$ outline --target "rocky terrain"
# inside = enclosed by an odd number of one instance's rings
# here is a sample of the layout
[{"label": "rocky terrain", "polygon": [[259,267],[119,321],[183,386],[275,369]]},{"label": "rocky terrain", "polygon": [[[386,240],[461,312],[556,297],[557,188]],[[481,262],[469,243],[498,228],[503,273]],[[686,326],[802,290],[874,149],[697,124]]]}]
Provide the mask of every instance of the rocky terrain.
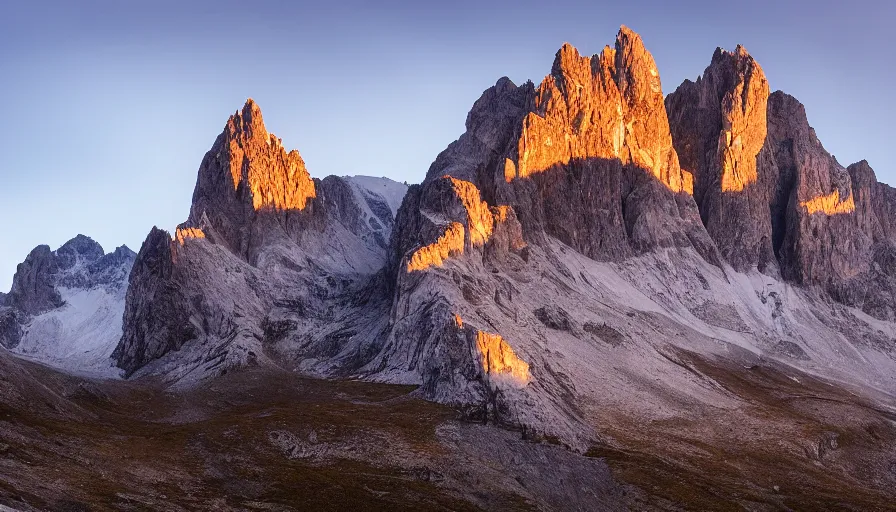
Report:
[{"label": "rocky terrain", "polygon": [[[80,380],[3,356],[9,374],[36,381],[50,379],[48,407],[22,420],[21,434],[3,473],[78,451],[102,459],[101,445],[84,446],[82,429],[100,429],[112,444],[130,442],[167,454],[159,461],[138,459],[133,467],[159,476],[183,465],[204,468],[183,478],[139,476],[140,490],[116,476],[79,493],[78,501],[119,508],[176,506],[244,509],[272,505],[294,509],[342,488],[335,500],[304,505],[338,509],[362,503],[410,509],[818,509],[885,510],[893,507],[896,461],[896,190],[878,181],[867,161],[844,167],[824,149],[798,100],[771,88],[762,68],[743,47],[716,50],[702,76],[664,96],[656,64],[638,34],[623,26],[612,45],[590,58],[563,44],[548,74],[538,85],[501,78],[474,103],[463,134],[435,158],[422,183],[408,187],[385,179],[349,177],[312,178],[301,157],[268,131],[253,100],[231,116],[200,165],[190,211],[173,233],[153,227],[136,257],[107,255],[80,237],[55,252],[39,246],[19,268],[11,292],[0,298],[0,330],[4,346],[26,355],[35,347],[83,346],[51,331],[72,332],[75,293],[118,289],[118,323],[103,320],[116,342],[103,341],[102,361],[115,363],[125,381]],[[2,498],[19,506],[51,506],[82,478],[70,475],[43,488],[25,471]],[[24,440],[35,435],[66,440],[35,453]],[[35,359],[71,372],[71,359],[53,356]],[[34,391],[14,378],[4,381],[23,397]],[[313,467],[333,477],[325,483],[307,472]],[[333,484],[346,471],[356,476],[350,484]],[[8,416],[21,413],[18,403],[7,401]],[[232,483],[247,478],[253,484],[237,491]],[[143,410],[124,407],[139,396]]]},{"label": "rocky terrain", "polygon": [[72,376],[0,352],[0,506],[22,511],[55,510],[427,510],[891,510],[896,414],[852,393],[782,366],[760,361],[724,362],[685,352],[669,353],[698,379],[725,392],[733,407],[696,406],[677,416],[654,422],[606,408],[597,425],[606,439],[580,455],[549,439],[538,441],[513,430],[471,421],[455,409],[422,400],[409,386],[304,378],[294,372],[257,367],[229,373],[201,386],[175,391],[155,380],[101,380]]},{"label": "rocky terrain", "polygon": [[708,231],[727,260],[739,272],[755,267],[766,274],[799,284],[812,284],[824,288],[835,300],[855,307],[876,318],[894,321],[894,282],[892,220],[893,188],[878,182],[867,161],[844,168],[824,148],[808,122],[804,107],[794,98],[780,91],[770,94],[761,66],[740,46],[734,53],[717,50],[710,65],[696,83],[687,81],[666,98],[678,155],[695,173],[695,196]]},{"label": "rocky terrain", "polygon": [[360,177],[311,179],[297,151],[286,152],[277,138],[266,131],[259,107],[251,99],[230,120],[201,165],[189,219],[171,234],[154,228],[142,246],[130,278],[123,335],[113,357],[128,375],[163,374],[173,383],[189,383],[237,367],[259,364],[306,367],[318,374],[328,375],[332,368],[349,369],[359,366],[364,359],[356,345],[349,352],[343,345],[359,331],[368,331],[367,341],[374,342],[384,325],[388,303],[376,300],[384,279],[380,274],[385,264],[399,196],[403,198],[404,186],[391,181]]}]

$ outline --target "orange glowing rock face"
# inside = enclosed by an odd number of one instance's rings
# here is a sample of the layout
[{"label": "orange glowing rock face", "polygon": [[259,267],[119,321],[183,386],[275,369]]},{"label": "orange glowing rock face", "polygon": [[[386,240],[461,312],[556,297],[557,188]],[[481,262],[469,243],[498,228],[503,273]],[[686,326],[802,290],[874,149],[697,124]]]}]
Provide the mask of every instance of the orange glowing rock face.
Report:
[{"label": "orange glowing rock face", "polygon": [[743,77],[732,90],[726,93],[722,100],[722,120],[723,128],[719,136],[718,154],[721,165],[721,186],[723,192],[741,192],[748,185],[758,181],[756,158],[765,143],[767,132],[767,110],[765,106],[768,100],[770,89],[762,68],[746,51],[742,46],[738,46],[736,52],[742,67],[740,71]]},{"label": "orange glowing rock face", "polygon": [[205,234],[201,229],[195,228],[183,228],[177,227],[175,234],[175,239],[179,245],[183,246],[186,240],[190,239],[205,238]]},{"label": "orange glowing rock face", "polygon": [[808,201],[799,203],[806,209],[809,215],[817,213],[822,213],[828,216],[851,213],[855,211],[855,205],[852,193],[843,201],[840,200],[839,190],[835,190],[830,194],[823,196],[816,197]]},{"label": "orange glowing rock face", "polygon": [[519,388],[523,387],[530,381],[529,366],[525,361],[517,357],[510,345],[499,335],[480,331],[477,333],[476,346],[478,351],[483,372],[489,379],[507,383]]},{"label": "orange glowing rock face", "polygon": [[505,160],[504,177],[506,182],[510,182],[517,177],[517,171],[515,163],[511,159],[507,158]]},{"label": "orange glowing rock face", "polygon": [[[510,213],[509,206],[503,205],[492,209],[481,197],[480,191],[473,183],[446,175],[440,179],[450,181],[452,190],[461,203],[466,214],[466,218],[462,219],[465,223],[455,221],[448,225],[437,241],[421,248],[413,253],[407,265],[407,272],[420,271],[436,266],[441,266],[450,256],[464,253],[466,242],[465,235],[469,234],[469,243],[471,247],[482,247],[493,237],[496,222],[504,223],[508,220]],[[514,249],[523,248],[524,244],[514,245]]]},{"label": "orange glowing rock face", "polygon": [[501,205],[493,209],[493,216],[496,222],[506,222],[508,218],[509,211],[509,207],[506,205]]},{"label": "orange glowing rock face", "polygon": [[471,242],[474,247],[478,247],[484,245],[492,235],[494,220],[488,205],[485,201],[482,201],[479,189],[472,183],[447,176],[452,183],[455,192],[462,202],[467,212],[468,217],[467,221]]},{"label": "orange glowing rock face", "polygon": [[269,209],[282,210],[303,210],[309,200],[316,197],[315,186],[298,151],[286,152],[280,139],[266,131],[259,107],[250,98],[243,110],[230,118],[224,131],[229,140],[230,172],[235,191],[242,183],[248,185],[255,210]]},{"label": "orange glowing rock face", "polygon": [[693,196],[694,188],[694,178],[692,173],[683,169],[681,171],[682,178],[681,187],[681,191]]},{"label": "orange glowing rock face", "polygon": [[414,252],[407,264],[407,272],[421,271],[434,266],[441,266],[448,257],[455,254],[462,254],[464,250],[464,229],[463,225],[457,222],[453,222],[446,229],[444,233],[436,242],[421,248]]},{"label": "orange glowing rock face", "polygon": [[532,176],[558,165],[567,166],[572,159],[585,160],[590,158],[617,159],[624,164],[632,164],[649,172],[674,192],[693,193],[693,176],[680,169],[677,153],[673,149],[660,81],[653,57],[644,47],[639,35],[624,27],[617,38],[616,49],[608,47],[594,57],[582,57],[574,47],[566,43],[557,54],[552,71],[537,88],[535,96],[535,109],[524,118],[521,135],[517,149],[517,162],[507,158],[504,167],[505,181]]}]

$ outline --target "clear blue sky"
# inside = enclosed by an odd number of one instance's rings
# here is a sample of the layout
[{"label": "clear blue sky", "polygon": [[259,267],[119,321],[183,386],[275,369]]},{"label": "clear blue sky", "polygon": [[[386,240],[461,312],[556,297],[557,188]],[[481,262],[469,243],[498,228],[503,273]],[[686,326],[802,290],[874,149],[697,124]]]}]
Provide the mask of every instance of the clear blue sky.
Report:
[{"label": "clear blue sky", "polygon": [[760,61],[773,87],[793,94],[806,105],[810,120],[826,147],[845,165],[866,157],[883,181],[896,182],[892,121],[896,113],[890,96],[896,76],[892,45],[896,6],[884,0],[700,2],[635,1],[505,2],[455,0],[451,2],[153,1],[47,1],[9,2],[0,17],[0,91],[5,102],[0,132],[0,219],[0,290],[8,290],[16,265],[38,243],[57,247],[80,232],[93,237],[109,250],[124,242],[136,251],[152,225],[171,229],[186,218],[199,163],[232,112],[251,96],[261,105],[269,129],[302,154],[312,175],[368,174],[417,183],[437,154],[462,133],[466,113],[479,94],[504,74],[518,83],[548,74],[556,50],[567,40],[589,55],[612,43],[619,25],[625,24],[640,32],[657,61],[666,94],[686,78],[695,78],[707,66],[715,48],[743,44]]}]

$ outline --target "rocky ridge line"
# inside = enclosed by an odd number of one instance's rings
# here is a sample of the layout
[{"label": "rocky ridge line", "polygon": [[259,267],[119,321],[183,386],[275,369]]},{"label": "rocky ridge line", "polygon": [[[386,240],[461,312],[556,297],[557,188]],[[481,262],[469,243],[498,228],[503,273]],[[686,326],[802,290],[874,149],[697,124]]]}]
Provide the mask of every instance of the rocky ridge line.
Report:
[{"label": "rocky ridge line", "polygon": [[[303,174],[285,172],[252,103],[232,117],[202,164],[189,220],[171,236],[154,230],[141,250],[130,285],[124,335],[116,353],[120,365],[132,374],[160,373],[175,382],[199,380],[242,365],[276,364],[315,376],[348,377],[418,385],[424,398],[460,406],[470,415],[558,437],[579,450],[595,441],[594,415],[621,391],[650,403],[658,386],[676,396],[704,396],[705,392],[672,354],[683,347],[728,359],[743,350],[830,374],[889,387],[886,331],[830,301],[811,286],[793,287],[768,275],[802,285],[819,285],[843,303],[858,304],[858,292],[873,286],[882,293],[862,294],[863,309],[885,319],[890,312],[893,193],[860,164],[844,170],[819,144],[798,102],[780,92],[771,94],[761,68],[744,49],[717,52],[701,80],[664,99],[655,63],[638,35],[623,26],[614,47],[588,58],[564,44],[543,83],[517,86],[504,77],[483,93],[467,117],[466,132],[435,159],[423,183],[409,188],[395,218],[375,215],[389,227],[377,231],[363,193],[342,178],[311,180],[313,196]],[[303,208],[256,207],[256,197],[287,197],[297,184],[305,191]],[[739,236],[731,222],[746,215],[751,221]],[[841,350],[845,338],[854,345],[856,357]],[[240,150],[220,150],[232,138]],[[271,181],[246,184],[254,175]],[[669,382],[655,383],[657,371]]]}]

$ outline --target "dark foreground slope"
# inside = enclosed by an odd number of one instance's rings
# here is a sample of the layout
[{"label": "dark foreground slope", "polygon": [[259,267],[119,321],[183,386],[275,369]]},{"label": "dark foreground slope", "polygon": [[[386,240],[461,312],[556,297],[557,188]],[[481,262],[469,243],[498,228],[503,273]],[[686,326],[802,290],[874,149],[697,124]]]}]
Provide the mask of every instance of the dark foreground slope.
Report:
[{"label": "dark foreground slope", "polygon": [[577,455],[557,446],[522,441],[517,433],[459,421],[454,410],[410,396],[413,387],[305,379],[290,373],[257,368],[227,374],[209,386],[175,394],[150,381],[91,381],[68,376],[42,366],[0,355],[0,504],[19,510],[502,510],[585,508],[623,509],[626,491],[612,480],[607,465],[597,459]]},{"label": "dark foreground slope", "polygon": [[460,420],[453,409],[417,399],[411,387],[343,381],[307,380],[290,373],[258,368],[230,372],[206,387],[173,393],[150,382],[95,381],[80,379],[0,355],[0,504],[19,510],[449,510],[891,510],[896,473],[896,416],[810,377],[764,362],[737,366],[682,352],[668,355],[703,379],[707,378],[743,405],[737,410],[700,409],[680,418],[648,423],[607,411],[598,425],[606,437],[584,456],[554,445],[547,439],[521,439],[520,433]]}]

